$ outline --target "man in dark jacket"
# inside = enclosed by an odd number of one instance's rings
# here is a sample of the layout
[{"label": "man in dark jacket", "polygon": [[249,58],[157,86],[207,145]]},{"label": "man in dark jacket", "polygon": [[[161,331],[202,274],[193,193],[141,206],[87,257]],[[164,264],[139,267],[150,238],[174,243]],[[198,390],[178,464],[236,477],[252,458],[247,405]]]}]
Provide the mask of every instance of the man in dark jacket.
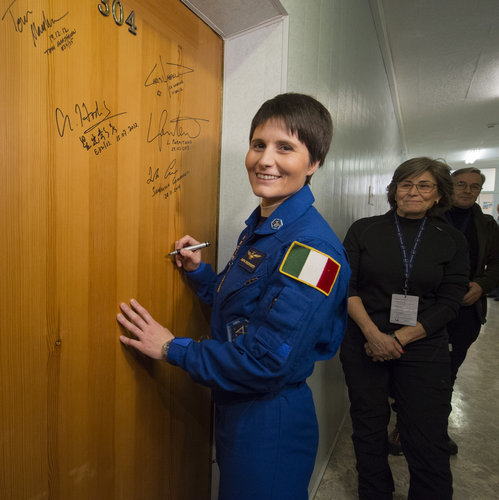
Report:
[{"label": "man in dark jacket", "polygon": [[[472,167],[455,170],[452,175],[454,180],[454,199],[452,209],[446,214],[450,223],[464,234],[468,242],[470,263],[470,279],[468,291],[465,295],[457,318],[448,323],[447,327],[449,336],[451,363],[451,381],[455,382],[458,370],[465,359],[468,349],[477,338],[482,324],[486,323],[487,301],[487,294],[494,290],[499,284],[499,227],[492,216],[484,214],[476,202],[486,178],[479,169]],[[457,444],[449,437],[449,450],[450,454],[456,454],[458,450]]]},{"label": "man in dark jacket", "polygon": [[470,267],[470,276],[469,289],[463,299],[463,303],[457,318],[448,324],[449,342],[452,347],[451,356],[451,376],[454,383],[459,368],[466,356],[467,350],[477,338],[482,324],[486,322],[487,302],[486,296],[499,285],[499,227],[492,216],[484,214],[476,201],[486,177],[476,168],[471,167],[457,170],[452,173],[455,186],[453,207],[447,214],[450,223],[465,234],[469,245]]}]

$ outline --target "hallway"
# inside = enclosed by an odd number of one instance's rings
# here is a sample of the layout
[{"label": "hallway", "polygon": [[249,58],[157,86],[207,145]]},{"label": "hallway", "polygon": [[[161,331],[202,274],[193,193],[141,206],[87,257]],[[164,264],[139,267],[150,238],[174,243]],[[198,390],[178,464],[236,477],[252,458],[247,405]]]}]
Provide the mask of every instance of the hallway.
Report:
[{"label": "hallway", "polygon": [[[449,421],[449,434],[459,445],[459,453],[451,458],[451,463],[454,485],[454,500],[490,500],[499,498],[499,452],[498,448],[499,426],[499,371],[498,367],[499,351],[499,302],[488,298],[488,321],[482,328],[479,338],[471,347],[458,375],[452,402],[453,409]],[[349,500],[357,498],[357,481],[353,448],[350,436],[352,432],[350,418],[348,414],[314,500]],[[407,499],[409,475],[404,457],[389,456],[395,484],[394,500]]]}]

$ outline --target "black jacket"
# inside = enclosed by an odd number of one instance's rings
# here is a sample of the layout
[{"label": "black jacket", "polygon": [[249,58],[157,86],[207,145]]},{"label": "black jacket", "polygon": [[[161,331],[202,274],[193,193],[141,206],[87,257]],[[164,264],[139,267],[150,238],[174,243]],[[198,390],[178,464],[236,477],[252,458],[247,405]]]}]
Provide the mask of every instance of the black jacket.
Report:
[{"label": "black jacket", "polygon": [[474,204],[472,211],[478,239],[478,256],[476,269],[471,270],[471,280],[480,285],[483,290],[482,297],[475,304],[479,316],[482,323],[486,322],[487,304],[486,295],[499,286],[499,227],[495,220],[492,216],[484,214],[478,204]]}]

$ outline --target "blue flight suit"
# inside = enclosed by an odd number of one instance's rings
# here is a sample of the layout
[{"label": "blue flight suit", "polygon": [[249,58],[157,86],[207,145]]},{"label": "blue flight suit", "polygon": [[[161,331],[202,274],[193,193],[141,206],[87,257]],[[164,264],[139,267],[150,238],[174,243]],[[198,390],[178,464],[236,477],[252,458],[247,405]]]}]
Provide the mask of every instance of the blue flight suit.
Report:
[{"label": "blue flight suit", "polygon": [[[347,315],[347,298],[350,270],[343,246],[324,219],[312,205],[314,198],[308,186],[304,186],[275,210],[267,220],[260,224],[260,208],[256,209],[246,222],[247,226],[240,236],[236,250],[222,273],[217,276],[210,266],[203,263],[196,271],[187,274],[201,299],[212,306],[211,327],[212,339],[196,342],[188,338],[176,338],[169,347],[168,362],[186,370],[195,381],[213,388],[215,403],[215,431],[217,458],[221,473],[219,498],[225,500],[306,499],[309,480],[313,471],[318,441],[317,421],[311,392],[305,381],[312,373],[315,361],[327,359],[335,354],[343,338]],[[294,240],[331,257],[340,266],[329,294],[281,272],[280,266]]]}]

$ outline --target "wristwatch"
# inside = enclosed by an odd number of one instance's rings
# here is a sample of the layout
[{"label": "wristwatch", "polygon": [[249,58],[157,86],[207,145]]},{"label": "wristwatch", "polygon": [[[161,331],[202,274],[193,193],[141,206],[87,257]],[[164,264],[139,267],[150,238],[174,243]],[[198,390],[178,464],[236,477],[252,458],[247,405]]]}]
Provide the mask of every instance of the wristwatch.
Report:
[{"label": "wristwatch", "polygon": [[170,346],[171,342],[175,339],[169,339],[162,347],[162,356],[165,361],[167,360],[168,353]]}]

